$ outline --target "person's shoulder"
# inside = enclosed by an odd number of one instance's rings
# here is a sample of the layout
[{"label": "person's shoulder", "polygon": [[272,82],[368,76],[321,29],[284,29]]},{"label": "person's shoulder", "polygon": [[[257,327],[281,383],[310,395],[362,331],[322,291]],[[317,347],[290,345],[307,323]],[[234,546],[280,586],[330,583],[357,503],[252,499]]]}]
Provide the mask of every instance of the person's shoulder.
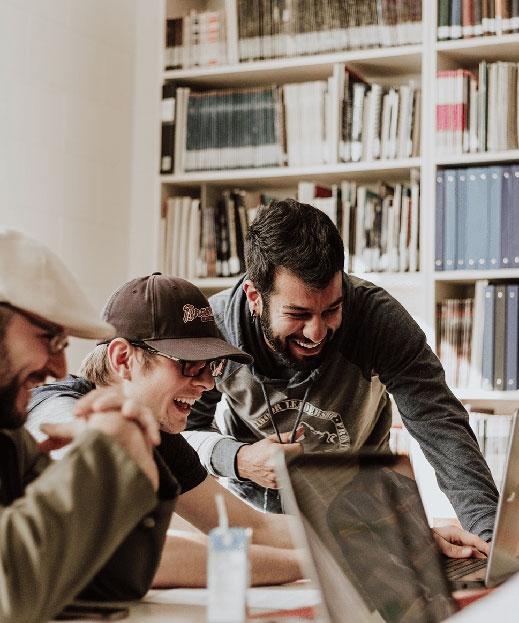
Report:
[{"label": "person's shoulder", "polygon": [[41,386],[31,390],[31,399],[26,410],[30,412],[42,403],[48,399],[62,396],[66,396],[78,399],[95,388],[94,384],[81,377],[73,375],[68,375],[64,380],[52,382]]}]

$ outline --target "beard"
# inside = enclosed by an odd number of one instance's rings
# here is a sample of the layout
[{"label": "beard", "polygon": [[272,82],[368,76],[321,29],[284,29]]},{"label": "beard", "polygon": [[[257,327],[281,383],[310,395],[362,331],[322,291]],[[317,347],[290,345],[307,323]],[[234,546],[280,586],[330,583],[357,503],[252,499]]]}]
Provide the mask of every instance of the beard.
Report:
[{"label": "beard", "polygon": [[[20,427],[26,422],[26,411],[20,412],[16,404],[21,383],[19,378],[15,376],[6,383],[0,386],[0,427],[8,429],[15,429]],[[12,367],[10,358],[4,343],[0,341],[0,382],[9,376]]]},{"label": "beard", "polygon": [[[268,343],[278,355],[283,365],[289,368],[299,371],[313,370],[319,367],[325,357],[328,346],[333,334],[333,330],[329,329],[325,338],[325,342],[319,354],[300,358],[295,357],[291,351],[289,341],[292,336],[287,336],[283,342],[279,335],[274,334],[270,318],[270,309],[268,300],[264,297],[263,302],[263,309],[259,319],[261,328]],[[305,341],[304,339],[298,337],[298,341]]]}]

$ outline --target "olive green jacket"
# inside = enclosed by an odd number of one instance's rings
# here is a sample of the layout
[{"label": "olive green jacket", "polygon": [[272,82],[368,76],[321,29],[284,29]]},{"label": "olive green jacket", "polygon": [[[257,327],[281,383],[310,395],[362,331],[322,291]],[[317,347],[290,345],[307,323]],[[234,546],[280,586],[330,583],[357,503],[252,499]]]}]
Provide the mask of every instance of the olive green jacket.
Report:
[{"label": "olive green jacket", "polygon": [[149,588],[159,563],[161,551],[178,491],[177,483],[168,470],[158,463],[161,479],[158,494],[154,492],[149,480],[136,463],[116,441],[97,431],[86,431],[74,443],[69,453],[60,461],[55,463],[40,451],[32,436],[23,428],[15,430],[0,429],[0,619],[4,623],[31,623],[50,619],[75,597],[100,600],[122,600],[140,598]]}]

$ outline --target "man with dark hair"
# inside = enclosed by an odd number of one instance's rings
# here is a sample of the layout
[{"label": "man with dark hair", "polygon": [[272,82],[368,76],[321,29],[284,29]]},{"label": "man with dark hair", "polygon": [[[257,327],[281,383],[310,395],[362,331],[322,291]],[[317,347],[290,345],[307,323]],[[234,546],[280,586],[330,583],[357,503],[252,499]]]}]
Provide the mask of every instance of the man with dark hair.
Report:
[{"label": "man with dark hair", "polygon": [[[246,239],[246,275],[232,288],[210,298],[221,337],[254,355],[254,364],[228,366],[212,391],[208,392],[193,406],[184,435],[199,454],[204,465],[212,474],[228,477],[231,490],[263,510],[282,512],[271,457],[278,448],[287,453],[312,450],[338,451],[364,448],[387,449],[392,418],[389,391],[393,396],[407,428],[418,441],[436,472],[440,486],[450,499],[464,528],[487,539],[491,537],[498,494],[468,422],[467,414],[446,385],[442,366],[427,344],[425,336],[406,310],[382,288],[343,272],[344,252],[339,232],[328,217],[314,207],[289,199],[260,208]],[[221,433],[214,425],[215,409],[223,394]]]},{"label": "man with dark hair", "polygon": [[99,318],[65,266],[50,250],[35,240],[16,231],[1,229],[0,234],[0,581],[1,588],[0,619],[3,623],[33,623],[50,619],[78,595],[85,599],[108,600],[134,599],[143,595],[149,588],[159,563],[165,536],[178,491],[178,483],[160,461],[154,462],[153,448],[160,440],[158,427],[148,409],[121,396],[99,415],[94,401],[103,400],[104,392],[93,393],[90,412],[68,426],[52,425],[45,428],[50,441],[64,437],[73,442],[65,459],[58,465],[42,452],[24,426],[30,389],[50,376],[61,378],[66,373],[65,351],[69,336],[104,339],[113,335],[113,327]]}]

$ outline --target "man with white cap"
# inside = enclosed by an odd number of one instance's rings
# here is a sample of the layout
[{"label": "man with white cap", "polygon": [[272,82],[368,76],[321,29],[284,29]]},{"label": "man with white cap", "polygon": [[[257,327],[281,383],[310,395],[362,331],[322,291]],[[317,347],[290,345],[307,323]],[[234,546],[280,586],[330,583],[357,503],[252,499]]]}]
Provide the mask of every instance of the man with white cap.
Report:
[{"label": "man with white cap", "polygon": [[[70,450],[61,462],[55,463],[42,452],[24,426],[29,390],[49,376],[60,378],[65,375],[65,350],[68,336],[107,339],[115,333],[110,324],[99,319],[65,265],[47,248],[32,238],[12,230],[0,230],[0,618],[3,623],[31,623],[50,619],[77,595],[89,599],[135,599],[147,591],[158,565],[166,531],[178,492],[178,484],[152,450],[160,440],[157,426],[150,412],[135,402],[123,401],[100,414],[93,409],[63,430],[57,425],[47,427],[47,434],[73,440]],[[139,565],[128,564],[139,559]]]},{"label": "man with white cap", "polygon": [[[253,529],[251,553],[251,577],[253,584],[269,584],[291,581],[301,578],[299,553],[292,548],[289,517],[260,513],[231,494],[206,472],[194,450],[179,433],[184,430],[192,404],[214,385],[214,380],[223,370],[251,362],[251,356],[220,338],[209,303],[199,288],[186,280],[157,273],[126,282],[111,295],[103,311],[103,318],[115,327],[116,335],[111,339],[101,340],[82,364],[83,378],[70,375],[62,382],[53,383],[36,389],[29,407],[28,428],[45,444],[38,430],[42,422],[61,422],[62,427],[76,415],[88,414],[92,400],[101,409],[93,387],[101,387],[114,392],[112,401],[109,393],[102,399],[106,408],[119,404],[120,391],[148,406],[161,429],[161,443],[156,450],[179,482],[181,493],[174,511],[205,533],[219,524],[214,494],[223,494],[231,525],[248,526]],[[155,586],[205,586],[207,544],[205,534],[178,533],[169,534],[155,581]]]}]

